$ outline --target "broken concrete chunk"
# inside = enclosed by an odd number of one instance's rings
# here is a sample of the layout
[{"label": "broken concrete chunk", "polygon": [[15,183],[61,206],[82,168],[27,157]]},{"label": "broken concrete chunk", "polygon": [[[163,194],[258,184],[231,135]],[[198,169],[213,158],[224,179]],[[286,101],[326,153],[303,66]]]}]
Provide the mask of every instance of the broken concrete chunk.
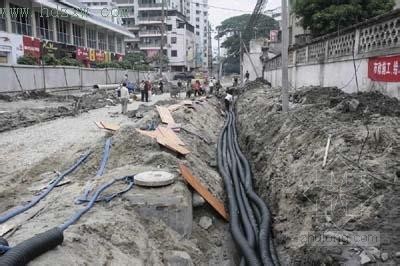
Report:
[{"label": "broken concrete chunk", "polygon": [[194,192],[192,196],[192,199],[193,207],[199,207],[204,205],[205,203],[205,201],[203,197],[196,192]]},{"label": "broken concrete chunk", "polygon": [[379,259],[381,256],[381,254],[380,250],[375,247],[368,247],[366,250],[369,254],[373,256],[377,259]]},{"label": "broken concrete chunk", "polygon": [[400,252],[396,252],[395,255],[396,258],[400,258]]},{"label": "broken concrete chunk", "polygon": [[389,254],[385,252],[381,254],[381,259],[384,263],[385,262],[389,259]]},{"label": "broken concrete chunk", "polygon": [[369,257],[366,251],[362,251],[359,256],[360,256],[360,261],[361,265],[364,265],[371,262],[375,262],[374,261],[370,256]]},{"label": "broken concrete chunk", "polygon": [[199,222],[199,226],[206,230],[212,226],[212,219],[210,217],[205,216],[201,217],[201,218]]},{"label": "broken concrete chunk", "polygon": [[352,99],[349,103],[349,109],[352,113],[353,112],[357,111],[358,107],[359,107],[360,103],[358,100],[354,99]]},{"label": "broken concrete chunk", "polygon": [[190,256],[187,252],[181,251],[167,251],[164,255],[164,262],[165,266],[192,266],[194,265]]}]

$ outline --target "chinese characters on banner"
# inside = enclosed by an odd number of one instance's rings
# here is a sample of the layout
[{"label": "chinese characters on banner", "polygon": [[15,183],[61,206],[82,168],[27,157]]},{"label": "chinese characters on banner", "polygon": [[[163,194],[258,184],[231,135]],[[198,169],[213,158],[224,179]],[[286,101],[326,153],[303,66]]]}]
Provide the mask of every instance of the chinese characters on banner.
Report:
[{"label": "chinese characters on banner", "polygon": [[381,57],[370,58],[368,64],[368,76],[371,80],[375,81],[392,82],[400,82],[400,54],[399,56]]}]

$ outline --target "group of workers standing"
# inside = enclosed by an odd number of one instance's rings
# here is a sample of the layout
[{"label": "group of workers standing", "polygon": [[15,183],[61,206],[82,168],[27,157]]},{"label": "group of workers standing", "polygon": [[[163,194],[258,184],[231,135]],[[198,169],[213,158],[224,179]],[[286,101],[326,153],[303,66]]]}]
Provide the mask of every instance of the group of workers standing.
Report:
[{"label": "group of workers standing", "polygon": [[[195,80],[193,83],[192,80],[187,80],[185,85],[180,79],[177,84],[179,91],[185,90],[187,99],[188,98],[199,96],[208,95],[214,94],[214,89],[217,94],[222,87],[220,81],[215,79],[216,78],[211,77],[210,80],[206,80],[202,82],[199,80]],[[118,96],[121,98],[122,114],[127,114],[127,104],[128,106],[130,92],[134,92],[134,85],[129,82],[127,73],[125,75],[120,87],[118,89]],[[139,88],[142,102],[149,102],[150,96],[156,90],[150,80],[142,80],[139,84]],[[224,101],[226,110],[230,110],[230,106],[233,101],[233,94],[232,89],[228,89],[225,96]],[[158,89],[161,93],[164,93],[164,85],[161,79],[158,84]],[[233,81],[233,86],[236,87],[238,86],[238,78],[234,76]],[[250,75],[248,71],[246,71],[245,78],[246,83],[249,79]]]}]

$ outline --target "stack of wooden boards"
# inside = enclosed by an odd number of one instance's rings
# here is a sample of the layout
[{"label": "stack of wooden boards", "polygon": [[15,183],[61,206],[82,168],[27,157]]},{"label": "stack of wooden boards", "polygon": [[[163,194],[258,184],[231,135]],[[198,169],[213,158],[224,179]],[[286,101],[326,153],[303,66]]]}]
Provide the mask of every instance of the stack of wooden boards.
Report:
[{"label": "stack of wooden boards", "polygon": [[178,131],[178,133],[180,129],[180,125],[176,124],[171,114],[171,111],[174,111],[186,105],[192,105],[192,101],[182,101],[181,103],[169,106],[170,107],[156,106],[156,107],[161,119],[162,123],[167,125],[165,126],[158,126],[155,131],[148,131],[136,129],[141,134],[145,135],[157,140],[159,144],[177,153],[185,156],[191,152],[185,147],[185,143],[178,137],[174,131]]}]

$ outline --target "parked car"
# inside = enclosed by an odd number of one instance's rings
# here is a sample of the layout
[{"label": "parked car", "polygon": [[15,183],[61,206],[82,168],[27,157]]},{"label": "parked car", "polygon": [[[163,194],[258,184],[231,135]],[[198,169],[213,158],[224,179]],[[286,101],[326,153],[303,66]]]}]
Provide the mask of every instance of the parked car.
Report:
[{"label": "parked car", "polygon": [[179,73],[175,75],[174,74],[173,80],[180,80],[178,79],[183,80],[194,79],[194,75],[193,75],[189,73],[185,73],[181,72],[183,73]]}]

